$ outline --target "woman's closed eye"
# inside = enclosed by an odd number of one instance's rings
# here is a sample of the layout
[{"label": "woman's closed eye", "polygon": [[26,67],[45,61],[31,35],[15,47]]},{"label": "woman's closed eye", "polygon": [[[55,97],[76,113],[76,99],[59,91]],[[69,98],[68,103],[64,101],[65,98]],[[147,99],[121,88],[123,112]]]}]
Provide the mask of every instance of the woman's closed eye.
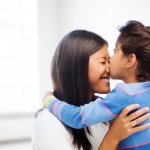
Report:
[{"label": "woman's closed eye", "polygon": [[106,61],[102,62],[100,62],[100,63],[105,65],[106,63]]}]

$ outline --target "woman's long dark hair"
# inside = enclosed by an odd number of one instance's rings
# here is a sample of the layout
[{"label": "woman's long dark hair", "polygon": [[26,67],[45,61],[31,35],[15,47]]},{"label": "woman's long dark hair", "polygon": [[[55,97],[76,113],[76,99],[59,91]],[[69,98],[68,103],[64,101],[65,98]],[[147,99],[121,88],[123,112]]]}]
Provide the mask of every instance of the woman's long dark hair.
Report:
[{"label": "woman's long dark hair", "polygon": [[[103,38],[92,32],[91,32],[84,30],[75,30],[66,35],[60,42],[57,48],[53,57],[51,71],[54,89],[54,94],[58,99],[63,100],[70,104],[72,104],[78,106],[83,105],[87,103],[89,103],[89,90],[88,71],[89,57],[97,51],[101,49],[106,43],[107,46],[107,43]],[[78,147],[79,150],[82,146],[84,150],[91,150],[92,146],[86,134],[85,130],[87,130],[90,135],[91,133],[89,129],[90,128],[80,129],[74,129],[65,125],[65,126],[70,133],[73,137],[73,144]]]}]

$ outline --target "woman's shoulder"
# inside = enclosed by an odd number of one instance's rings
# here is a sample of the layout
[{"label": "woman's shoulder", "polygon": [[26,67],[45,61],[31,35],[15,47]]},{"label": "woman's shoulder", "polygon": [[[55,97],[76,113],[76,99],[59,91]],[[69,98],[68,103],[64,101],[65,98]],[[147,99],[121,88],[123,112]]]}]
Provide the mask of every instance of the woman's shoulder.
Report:
[{"label": "woman's shoulder", "polygon": [[[46,109],[43,109],[39,111],[34,119],[33,127],[32,138],[32,145],[35,150],[39,150],[56,149],[60,146],[64,148],[72,146],[71,145],[71,139],[70,135],[62,123],[51,113]],[[63,143],[59,145],[57,143]]]},{"label": "woman's shoulder", "polygon": [[38,122],[42,125],[42,124],[45,125],[45,123],[44,123],[45,121],[48,125],[50,122],[51,126],[55,123],[62,125],[62,123],[51,113],[45,108],[40,110],[36,113],[35,118],[35,122],[39,123]]},{"label": "woman's shoulder", "polygon": [[60,120],[57,118],[51,113],[46,109],[43,109],[39,111],[34,119],[34,125],[35,129],[40,130],[42,130],[42,133],[45,129],[47,133],[48,132],[51,132],[51,136],[53,134],[55,134],[56,136],[57,132],[64,134],[68,134],[67,130],[66,129]]}]

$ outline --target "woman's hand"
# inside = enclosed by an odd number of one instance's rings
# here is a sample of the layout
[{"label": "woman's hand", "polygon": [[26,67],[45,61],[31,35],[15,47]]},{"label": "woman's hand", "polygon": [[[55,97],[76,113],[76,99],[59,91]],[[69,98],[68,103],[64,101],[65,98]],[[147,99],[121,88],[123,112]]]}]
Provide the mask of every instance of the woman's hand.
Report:
[{"label": "woman's hand", "polygon": [[[150,114],[146,112],[150,110],[146,107],[141,109],[129,115],[126,115],[131,111],[136,109],[140,106],[137,104],[133,104],[124,108],[120,114],[112,121],[110,123],[110,127],[101,144],[99,148],[99,150],[105,150],[107,149],[112,150],[116,150],[119,143],[121,141],[126,138],[132,134],[136,132],[138,132],[147,128],[150,126],[150,123],[145,124],[140,126],[135,126],[146,120],[150,117]],[[144,116],[141,116],[142,115]]]},{"label": "woman's hand", "polygon": [[[130,105],[124,108],[120,114],[110,123],[110,129],[108,129],[113,131],[111,132],[114,132],[116,136],[115,135],[116,140],[120,141],[119,142],[126,138],[132,134],[136,132],[138,132],[145,129],[150,126],[150,123],[145,124],[140,126],[134,126],[137,125],[146,120],[150,117],[150,114],[146,112],[150,111],[148,107],[145,107],[129,115],[127,115],[129,112],[133,110],[138,108],[140,106],[137,104],[132,104],[134,105]],[[145,114],[146,113],[148,114]],[[144,114],[146,115],[143,115]],[[144,116],[141,116],[142,115]]]}]

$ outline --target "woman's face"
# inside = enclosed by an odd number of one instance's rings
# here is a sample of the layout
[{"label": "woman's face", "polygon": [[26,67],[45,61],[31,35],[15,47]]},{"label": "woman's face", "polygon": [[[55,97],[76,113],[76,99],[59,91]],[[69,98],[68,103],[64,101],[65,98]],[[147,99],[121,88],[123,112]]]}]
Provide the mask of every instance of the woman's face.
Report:
[{"label": "woman's face", "polygon": [[107,47],[107,45],[104,45],[103,48],[102,48],[98,51],[90,56],[89,61],[88,75],[89,81],[89,85],[91,89],[91,94],[98,93],[105,94],[109,92],[110,92],[110,86],[109,81],[110,77],[109,66],[109,55]]}]

